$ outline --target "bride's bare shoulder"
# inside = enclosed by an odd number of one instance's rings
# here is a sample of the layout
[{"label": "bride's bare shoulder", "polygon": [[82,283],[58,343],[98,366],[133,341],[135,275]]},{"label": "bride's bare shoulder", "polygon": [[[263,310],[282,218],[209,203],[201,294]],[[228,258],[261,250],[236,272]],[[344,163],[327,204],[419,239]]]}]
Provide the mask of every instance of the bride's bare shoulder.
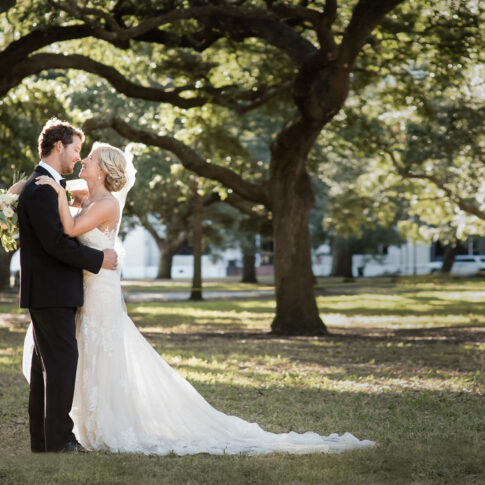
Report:
[{"label": "bride's bare shoulder", "polygon": [[89,198],[86,199],[85,206],[86,209],[93,209],[97,212],[103,213],[107,215],[112,214],[113,216],[117,216],[119,211],[119,204],[117,200],[114,196],[110,195],[96,200],[89,200]]}]

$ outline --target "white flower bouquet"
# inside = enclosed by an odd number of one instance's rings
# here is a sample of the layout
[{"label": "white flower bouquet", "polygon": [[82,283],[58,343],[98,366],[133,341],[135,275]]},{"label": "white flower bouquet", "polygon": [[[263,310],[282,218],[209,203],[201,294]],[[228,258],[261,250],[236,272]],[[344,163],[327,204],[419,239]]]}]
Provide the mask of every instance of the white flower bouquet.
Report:
[{"label": "white flower bouquet", "polygon": [[18,203],[18,194],[8,194],[6,190],[0,188],[0,239],[2,245],[7,252],[17,249],[16,237],[18,234],[18,220],[16,211]]}]

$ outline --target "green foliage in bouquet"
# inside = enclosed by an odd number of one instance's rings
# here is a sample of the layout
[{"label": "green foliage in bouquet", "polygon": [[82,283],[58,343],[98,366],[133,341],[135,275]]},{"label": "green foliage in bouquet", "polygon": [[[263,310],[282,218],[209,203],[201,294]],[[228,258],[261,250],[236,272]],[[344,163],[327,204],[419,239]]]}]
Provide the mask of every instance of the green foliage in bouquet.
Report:
[{"label": "green foliage in bouquet", "polygon": [[[18,223],[17,209],[19,194],[9,194],[7,190],[3,189],[0,189],[0,241],[5,251],[9,252],[17,249]],[[13,176],[13,185],[24,178],[24,173],[15,172]]]},{"label": "green foliage in bouquet", "polygon": [[17,249],[16,237],[18,233],[18,219],[16,211],[18,200],[18,194],[7,194],[5,190],[0,190],[0,238],[2,245],[7,252]]}]

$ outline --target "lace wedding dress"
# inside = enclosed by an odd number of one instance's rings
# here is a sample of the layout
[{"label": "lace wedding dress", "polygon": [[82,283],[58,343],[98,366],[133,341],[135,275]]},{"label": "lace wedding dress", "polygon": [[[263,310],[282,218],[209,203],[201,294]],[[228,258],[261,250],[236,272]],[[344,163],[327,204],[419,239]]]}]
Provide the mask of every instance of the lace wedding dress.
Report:
[{"label": "lace wedding dress", "polygon": [[[263,454],[273,452],[303,453],[316,452],[332,453],[373,446],[373,442],[359,440],[351,434],[322,436],[312,432],[300,434],[294,432],[279,434],[264,431],[259,425],[220,412],[214,408],[197,392],[193,386],[168,365],[141,334],[127,314],[121,288],[119,272],[101,269],[97,275],[84,271],[84,306],[77,311],[76,322],[79,356],[73,405],[71,415],[74,422],[74,433],[84,447],[93,450],[165,455],[171,453],[181,455],[201,453],[220,454]],[[104,232],[94,229],[79,237],[82,243],[97,249],[114,248],[117,232]],[[24,350],[24,373],[29,380],[33,342],[31,329],[28,330]]]}]

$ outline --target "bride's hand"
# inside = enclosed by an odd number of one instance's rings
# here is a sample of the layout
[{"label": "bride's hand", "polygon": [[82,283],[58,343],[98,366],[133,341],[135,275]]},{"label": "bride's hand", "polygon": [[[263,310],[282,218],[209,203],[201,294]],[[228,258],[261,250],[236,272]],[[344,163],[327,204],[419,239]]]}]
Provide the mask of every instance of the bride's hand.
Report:
[{"label": "bride's hand", "polygon": [[50,185],[55,190],[58,195],[65,190],[64,189],[64,188],[52,178],[48,176],[43,175],[36,178],[36,185]]}]

